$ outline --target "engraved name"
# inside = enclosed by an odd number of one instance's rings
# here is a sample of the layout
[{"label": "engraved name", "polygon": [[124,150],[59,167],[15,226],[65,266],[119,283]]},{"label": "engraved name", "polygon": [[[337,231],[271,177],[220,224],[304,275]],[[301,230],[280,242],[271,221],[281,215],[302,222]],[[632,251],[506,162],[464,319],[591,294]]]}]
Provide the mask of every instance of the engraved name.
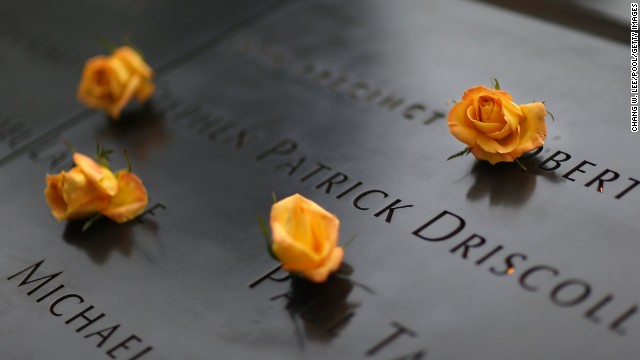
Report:
[{"label": "engraved name", "polygon": [[[467,222],[460,215],[444,210],[411,232],[414,236],[432,243],[438,243],[453,239],[459,239],[450,247],[449,252],[465,260],[474,261],[476,266],[486,266],[492,275],[500,277],[513,275],[518,277],[518,286],[529,292],[538,292],[547,291],[550,300],[554,305],[564,308],[584,306],[584,318],[595,324],[605,323],[610,331],[618,335],[625,335],[628,331],[624,326],[638,311],[638,305],[634,304],[622,308],[614,301],[615,297],[612,293],[603,294],[598,297],[589,282],[580,278],[564,277],[557,267],[537,262],[529,266],[530,257],[526,254],[506,249],[503,245],[495,244],[482,235],[475,233],[459,238]],[[404,204],[400,198],[386,204],[379,201],[390,196],[385,190],[367,188],[362,181],[352,181],[350,176],[342,172],[333,170],[333,166],[316,161],[309,161],[306,156],[291,156],[298,148],[298,143],[290,139],[284,139],[258,153],[256,157],[257,161],[270,160],[274,165],[273,170],[283,171],[290,176],[299,175],[299,181],[309,183],[312,188],[319,190],[338,199],[349,198],[356,210],[367,211],[377,205],[373,210],[373,217],[383,217],[388,224],[396,216],[404,216],[410,211],[417,211],[413,204]],[[612,183],[620,177],[618,173],[606,168],[586,180],[585,187],[595,187],[600,195],[604,186],[614,187],[606,183]],[[562,151],[557,151],[537,165],[541,170],[554,171],[560,168],[564,162],[571,159],[571,155]],[[615,200],[619,200],[634,190],[639,182],[630,177],[631,183],[625,183],[613,192]],[[572,167],[561,176],[566,179],[575,182],[572,176],[577,173],[587,173],[581,168],[587,164],[596,165],[587,161],[582,161],[577,165]],[[308,163],[312,163],[303,171],[297,171]],[[543,150],[540,149],[528,156],[535,156]]]},{"label": "engraved name", "polygon": [[411,232],[416,237],[430,243],[453,242],[449,247],[449,252],[463,260],[472,261],[476,266],[486,268],[489,273],[498,277],[510,277],[517,278],[517,284],[523,290],[534,293],[546,293],[552,304],[563,308],[584,307],[583,317],[595,324],[605,323],[610,331],[619,335],[625,335],[628,331],[623,325],[638,312],[638,304],[628,306],[616,304],[614,295],[610,293],[597,295],[590,283],[583,279],[564,276],[558,267],[539,262],[531,261],[530,256],[519,251],[514,251],[480,234],[472,232],[460,237],[466,227],[467,223],[463,217],[445,209]]},{"label": "engraved name", "polygon": [[120,323],[116,323],[103,313],[96,309],[94,305],[90,305],[85,297],[68,288],[62,283],[56,284],[55,280],[64,273],[61,271],[45,275],[39,270],[45,261],[44,259],[8,277],[7,281],[17,283],[18,288],[27,287],[26,295],[33,298],[36,303],[48,304],[49,312],[52,316],[60,318],[77,333],[88,341],[95,343],[97,348],[103,350],[110,359],[121,359],[134,360],[141,359],[152,352],[153,347],[145,344],[141,337],[135,334],[123,333]]},{"label": "engraved name", "polygon": [[239,37],[231,41],[227,46],[232,52],[254,59],[271,67],[287,69],[293,75],[307,80],[314,84],[321,86],[331,91],[345,95],[349,98],[375,107],[398,113],[404,119],[414,121],[427,125],[439,119],[444,119],[445,115],[443,111],[432,109],[424,102],[410,100],[406,97],[398,95],[386,90],[381,86],[376,85],[374,81],[361,79],[351,74],[347,74],[319,65],[321,61],[309,60],[299,60],[294,57],[291,52],[276,44],[266,42],[256,38]]},{"label": "engraved name", "polygon": [[26,26],[12,20],[0,19],[0,45],[5,44],[24,52],[36,59],[42,60],[54,67],[70,71],[78,71],[83,63],[85,57],[80,53],[48,35],[37,33],[33,31]]}]

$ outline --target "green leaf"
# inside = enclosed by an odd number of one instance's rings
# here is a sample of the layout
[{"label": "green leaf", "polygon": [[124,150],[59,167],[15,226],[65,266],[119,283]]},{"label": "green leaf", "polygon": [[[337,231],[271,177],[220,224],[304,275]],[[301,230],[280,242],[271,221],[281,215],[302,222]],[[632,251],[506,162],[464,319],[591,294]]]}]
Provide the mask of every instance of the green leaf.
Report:
[{"label": "green leaf", "polygon": [[493,78],[491,79],[492,87],[496,90],[501,90],[499,82],[497,78]]},{"label": "green leaf", "polygon": [[455,158],[467,155],[471,152],[471,149],[468,147],[465,148],[465,149],[458,153],[454,154],[447,158],[447,162],[448,161]]},{"label": "green leaf", "polygon": [[81,232],[85,232],[87,230],[98,220],[102,217],[102,214],[97,214],[85,222],[82,228]]},{"label": "green leaf", "polygon": [[551,116],[553,122],[555,122],[555,118],[553,114],[549,111],[547,109],[547,113]]},{"label": "green leaf", "polygon": [[522,170],[527,171],[526,167],[524,165],[520,160],[516,158],[515,161]]},{"label": "green leaf", "polygon": [[128,153],[129,152],[125,149],[123,149],[124,156],[126,160],[128,168],[128,172],[132,173],[132,167]]},{"label": "green leaf", "polygon": [[265,240],[270,243],[271,241],[270,233],[267,226],[266,222],[262,216],[258,216],[257,219],[260,229],[262,235]]},{"label": "green leaf", "polygon": [[272,192],[272,197],[274,205],[277,201],[277,197],[275,192]]},{"label": "green leaf", "polygon": [[96,35],[96,41],[102,46],[110,52],[114,52],[117,47],[117,45],[110,40],[110,39],[103,35]]},{"label": "green leaf", "polygon": [[265,241],[266,247],[267,245],[267,250],[271,256],[273,258],[278,261],[280,261],[274,254],[271,246],[272,244],[270,233],[267,225],[265,219],[261,217],[263,216],[258,216],[257,219],[260,229],[262,235]]},{"label": "green leaf", "polygon": [[[547,108],[546,110],[546,103],[545,101],[541,101],[541,103],[545,105],[545,110],[551,117],[553,122],[555,122],[555,118],[553,114],[549,111],[548,110]],[[533,102],[538,102],[534,100]]]},{"label": "green leaf", "polygon": [[111,160],[110,155],[115,151],[107,149],[106,149],[103,144],[102,147],[98,142],[96,152],[97,152],[96,156],[96,160],[102,165],[108,168],[109,168],[109,164]]}]

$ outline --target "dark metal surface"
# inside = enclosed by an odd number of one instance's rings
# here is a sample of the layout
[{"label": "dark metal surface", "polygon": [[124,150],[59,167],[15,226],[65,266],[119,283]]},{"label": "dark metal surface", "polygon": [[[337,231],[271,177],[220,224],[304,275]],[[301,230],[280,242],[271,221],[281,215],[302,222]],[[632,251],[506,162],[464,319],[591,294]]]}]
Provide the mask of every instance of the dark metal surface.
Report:
[{"label": "dark metal surface", "polygon": [[[442,1],[335,1],[296,2],[272,12],[164,73],[150,105],[129,110],[117,124],[100,114],[88,115],[81,123],[43,139],[0,169],[3,192],[0,214],[0,347],[4,358],[109,359],[108,351],[133,334],[138,338],[110,353],[114,358],[129,359],[151,347],[140,359],[418,359],[629,359],[639,352],[640,317],[631,311],[640,300],[638,226],[640,191],[637,187],[620,196],[640,175],[635,134],[628,132],[628,47],[474,2]],[[130,150],[134,167],[149,191],[152,212],[124,226],[102,221],[83,234],[76,224],[57,223],[50,215],[42,196],[45,174],[71,166],[61,138],[90,154],[98,141],[114,149]],[[467,87],[487,83],[495,76],[520,104],[543,99],[557,120],[549,121],[546,149],[526,163],[526,174],[514,165],[489,166],[470,157],[445,161],[464,146],[450,135],[442,115]],[[280,279],[280,271],[265,278],[277,265],[266,252],[255,217],[268,215],[273,191],[281,198],[298,191],[340,217],[342,242],[357,236],[345,251],[351,281],[336,277],[320,288]],[[149,41],[147,59],[161,67],[193,47],[185,45],[179,50]],[[59,106],[59,124],[68,121],[73,95],[58,91],[66,100],[29,100],[35,112]],[[29,296],[36,283],[17,286],[27,273],[7,278],[45,258],[34,277],[64,272]],[[602,193],[585,184],[607,169],[619,173],[619,180],[605,183]],[[25,61],[12,60],[14,65],[39,69],[46,80],[59,75],[24,53]],[[141,21],[133,30],[152,35],[171,22],[155,18],[148,26]],[[91,316],[105,315],[87,328],[75,331],[88,321],[73,316],[92,304]],[[461,221],[448,214],[427,228],[422,226],[445,211],[464,219],[464,229],[446,238]],[[558,151],[572,156],[552,172],[549,158]],[[198,10],[178,28],[203,26]],[[85,302],[70,297],[51,309],[52,302],[64,294],[80,295]],[[38,303],[38,299],[62,283],[66,287]],[[101,344],[101,335],[119,323],[119,327]],[[126,166],[121,156],[114,154],[115,168]],[[505,258],[511,256],[514,267],[508,274]],[[384,212],[390,204],[410,207]],[[567,175],[585,159],[589,164]],[[74,85],[73,70],[64,80]],[[86,52],[85,44],[69,42]],[[202,34],[192,45],[208,39]]]},{"label": "dark metal surface", "polygon": [[[544,0],[534,2],[499,0],[474,0],[481,2],[502,7],[532,16],[537,19],[547,21],[611,40],[626,44],[629,39],[628,23],[629,19],[629,3],[625,4],[621,1],[613,0],[607,6],[607,1],[571,0],[548,1]],[[620,13],[621,7],[624,12]]]},{"label": "dark metal surface", "polygon": [[108,1],[73,1],[62,4],[40,0],[34,4],[17,1],[4,2],[0,11],[0,65],[3,69],[0,93],[3,103],[0,113],[0,166],[33,145],[33,141],[44,135],[61,131],[86,119],[91,113],[84,111],[76,99],[76,91],[82,65],[88,57],[109,53],[104,40],[119,45],[128,40],[143,49],[156,73],[160,77],[185,61],[224,38],[230,30],[236,30],[249,25],[284,1],[266,1],[255,4],[249,1],[191,1],[187,3],[175,3],[167,1],[141,1],[131,4]]}]

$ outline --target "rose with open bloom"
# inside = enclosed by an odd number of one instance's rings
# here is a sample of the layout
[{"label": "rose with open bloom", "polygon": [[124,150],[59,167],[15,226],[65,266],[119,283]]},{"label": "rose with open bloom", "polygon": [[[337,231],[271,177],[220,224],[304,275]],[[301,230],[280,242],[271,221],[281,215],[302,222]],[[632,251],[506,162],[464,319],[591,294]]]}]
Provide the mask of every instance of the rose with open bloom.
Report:
[{"label": "rose with open bloom", "polygon": [[58,174],[47,175],[46,180],[47,185],[44,192],[45,198],[53,216],[59,221],[84,219],[99,214],[106,216],[119,223],[125,222],[134,218],[142,212],[146,206],[148,201],[146,190],[138,177],[127,170],[121,170],[115,174],[107,167],[82,154],[76,152],[73,156],[75,166],[67,172],[63,171]]},{"label": "rose with open bloom", "polygon": [[300,274],[311,281],[320,283],[327,280],[328,276],[339,268],[343,257],[343,249],[337,246],[339,234],[339,221],[336,216],[328,212],[312,201],[296,194],[275,203],[271,210],[270,222],[272,235],[272,252],[282,263],[283,269]]},{"label": "rose with open bloom", "polygon": [[479,86],[466,90],[461,101],[455,104],[450,111],[447,120],[451,132],[457,139],[466,144],[475,157],[480,160],[486,160],[493,164],[500,162],[512,162],[525,153],[543,145],[546,135],[546,127],[544,119],[547,113],[544,104],[540,102],[519,105],[513,102],[510,94],[504,91]]},{"label": "rose with open bloom", "polygon": [[90,59],[86,62],[78,89],[78,99],[90,107],[105,111],[114,119],[118,119],[122,110],[129,101],[135,96],[139,102],[145,101],[152,95],[154,88],[152,81],[153,72],[137,51],[127,46],[123,46],[115,50],[111,56],[97,56]]}]

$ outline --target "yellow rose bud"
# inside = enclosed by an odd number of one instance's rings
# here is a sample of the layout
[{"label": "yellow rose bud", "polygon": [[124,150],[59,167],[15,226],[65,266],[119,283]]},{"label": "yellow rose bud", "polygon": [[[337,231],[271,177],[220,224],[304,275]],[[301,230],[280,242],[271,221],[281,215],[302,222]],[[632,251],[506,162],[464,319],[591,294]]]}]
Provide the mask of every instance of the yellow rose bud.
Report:
[{"label": "yellow rose bud", "polygon": [[514,103],[510,94],[504,91],[491,89],[481,86],[466,90],[461,100],[454,105],[450,111],[447,120],[451,132],[457,139],[466,144],[477,159],[486,160],[493,164],[500,162],[512,162],[524,153],[543,146],[546,135],[546,125],[544,119],[547,113],[545,106],[542,102],[538,102],[521,105]]},{"label": "yellow rose bud", "polygon": [[153,94],[154,86],[151,80],[153,72],[138,53],[129,47],[125,46],[116,49],[110,57],[104,56],[97,56],[88,60],[84,67],[82,77],[78,89],[78,99],[90,107],[100,109],[107,112],[113,119],[118,119],[122,110],[134,95],[140,103],[146,100]]},{"label": "yellow rose bud", "polygon": [[123,223],[133,219],[145,210],[148,202],[148,198],[146,190],[138,176],[126,170],[122,170],[115,173],[118,184],[118,191],[112,199],[108,207],[101,211],[102,214],[119,223]]},{"label": "yellow rose bud", "polygon": [[282,263],[283,269],[298,273],[313,282],[325,282],[330,273],[338,269],[342,261],[343,255],[343,249],[337,246],[339,234],[339,220],[332,214],[328,212],[312,201],[298,194],[295,194],[274,204],[271,210],[270,222],[272,234],[272,250],[274,254]]},{"label": "yellow rose bud", "polygon": [[111,195],[116,193],[118,189],[118,183],[112,172],[84,155],[76,153],[74,157],[75,166],[68,172],[63,172],[53,175],[46,175],[47,186],[44,192],[47,203],[53,215],[58,221],[82,219],[98,213],[107,207],[110,203]]}]

